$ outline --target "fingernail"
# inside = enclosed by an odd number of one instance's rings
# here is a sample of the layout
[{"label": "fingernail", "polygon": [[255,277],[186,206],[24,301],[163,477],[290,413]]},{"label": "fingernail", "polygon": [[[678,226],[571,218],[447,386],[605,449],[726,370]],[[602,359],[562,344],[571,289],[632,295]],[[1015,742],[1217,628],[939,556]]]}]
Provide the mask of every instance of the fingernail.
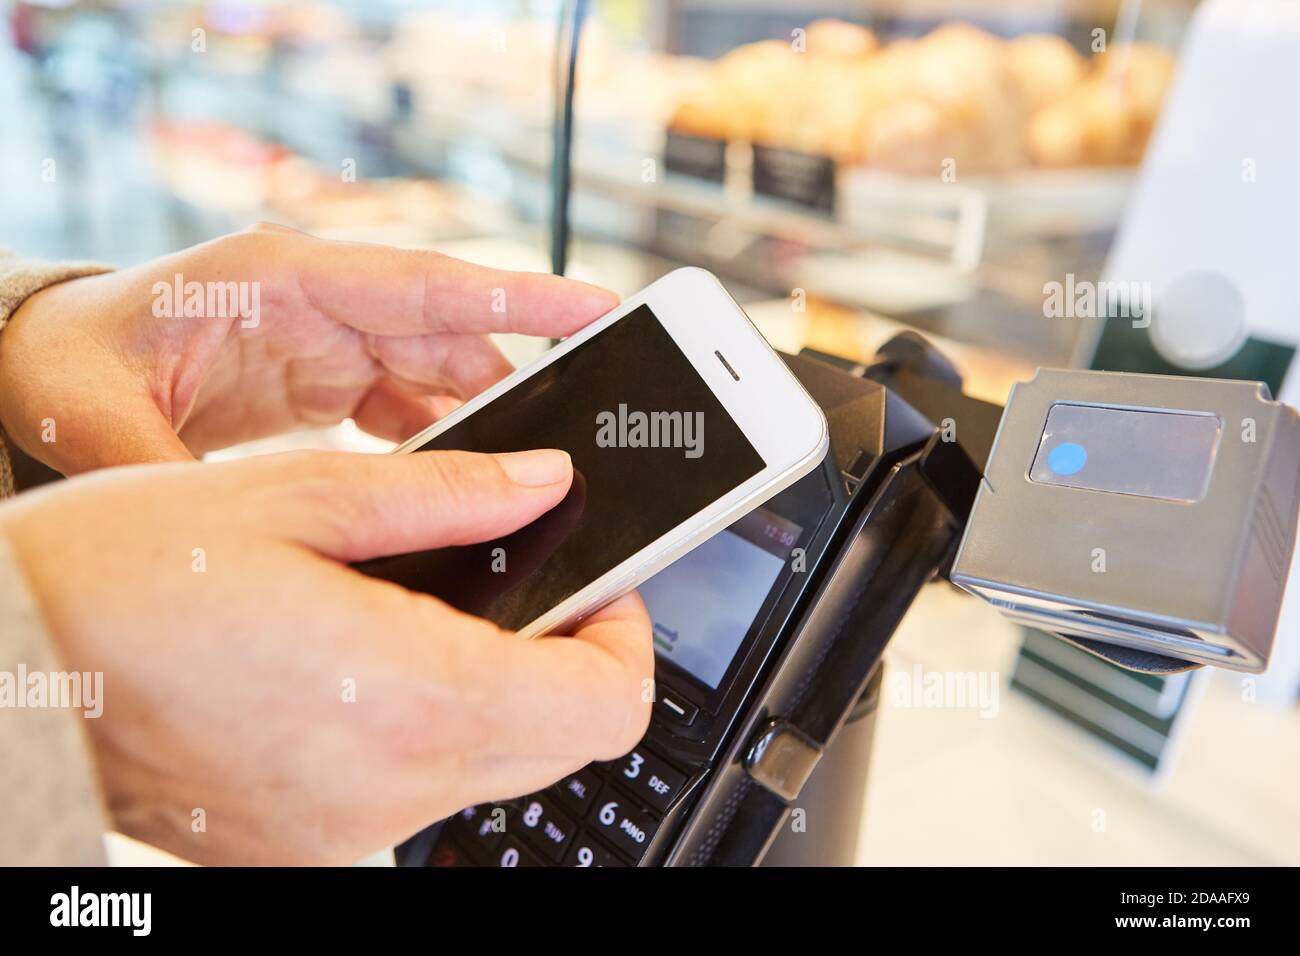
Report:
[{"label": "fingernail", "polygon": [[562,450],[548,449],[541,449],[516,453],[498,454],[494,456],[509,478],[517,484],[529,487],[539,487],[563,481],[570,477],[572,468],[570,456]]}]

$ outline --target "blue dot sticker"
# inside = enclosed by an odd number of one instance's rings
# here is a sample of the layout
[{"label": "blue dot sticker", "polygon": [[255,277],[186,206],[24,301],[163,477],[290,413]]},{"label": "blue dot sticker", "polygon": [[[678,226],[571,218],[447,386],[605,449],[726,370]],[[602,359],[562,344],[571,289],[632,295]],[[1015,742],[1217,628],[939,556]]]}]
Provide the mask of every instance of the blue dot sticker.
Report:
[{"label": "blue dot sticker", "polygon": [[1052,472],[1061,476],[1074,475],[1083,468],[1087,460],[1087,451],[1082,445],[1072,442],[1065,442],[1052,449],[1048,456],[1047,463]]}]

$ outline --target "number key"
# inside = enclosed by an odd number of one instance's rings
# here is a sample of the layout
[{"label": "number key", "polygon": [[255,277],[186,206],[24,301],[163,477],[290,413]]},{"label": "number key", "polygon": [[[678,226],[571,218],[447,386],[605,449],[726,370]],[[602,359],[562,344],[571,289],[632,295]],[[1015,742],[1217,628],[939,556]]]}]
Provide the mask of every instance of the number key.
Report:
[{"label": "number key", "polygon": [[539,867],[547,865],[530,850],[514,837],[510,836],[503,841],[494,859],[494,865],[501,867]]},{"label": "number key", "polygon": [[576,828],[572,821],[556,809],[554,803],[547,797],[538,795],[525,799],[517,821],[528,841],[539,848],[556,863],[560,862],[575,832]]},{"label": "number key", "polygon": [[564,779],[554,786],[553,790],[568,809],[580,816],[586,813],[599,787],[599,780],[589,768],[585,768]]},{"label": "number key", "polygon": [[666,812],[685,784],[685,775],[669,766],[666,762],[643,748],[639,747],[615,763],[611,772],[612,778],[631,792],[645,805],[661,813]]},{"label": "number key", "polygon": [[644,813],[629,805],[628,801],[613,796],[608,790],[606,796],[596,802],[589,817],[590,821],[597,826],[600,832],[618,848],[637,858],[642,855],[657,827],[657,822]]},{"label": "number key", "polygon": [[626,865],[596,841],[580,835],[573,843],[563,865],[567,867],[612,867]]}]

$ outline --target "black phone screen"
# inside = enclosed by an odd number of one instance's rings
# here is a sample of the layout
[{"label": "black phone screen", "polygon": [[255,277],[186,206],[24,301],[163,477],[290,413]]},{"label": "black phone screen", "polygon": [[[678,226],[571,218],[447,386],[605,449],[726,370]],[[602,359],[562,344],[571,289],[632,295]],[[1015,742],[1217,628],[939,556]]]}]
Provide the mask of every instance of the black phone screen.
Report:
[{"label": "black phone screen", "polygon": [[437,597],[458,608],[514,630],[528,624],[763,469],[765,462],[649,308],[644,304],[412,452],[455,449],[495,453],[552,447],[569,452],[576,475],[566,499],[534,522],[509,536],[480,544],[386,557],[356,565],[364,572]]}]

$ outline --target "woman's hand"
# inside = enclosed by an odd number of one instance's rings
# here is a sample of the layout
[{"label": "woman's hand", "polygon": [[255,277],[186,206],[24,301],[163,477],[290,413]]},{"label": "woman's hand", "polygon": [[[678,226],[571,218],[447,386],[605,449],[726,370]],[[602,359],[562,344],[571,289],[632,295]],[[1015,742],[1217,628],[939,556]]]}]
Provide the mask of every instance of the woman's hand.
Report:
[{"label": "woman's hand", "polygon": [[442,451],[399,456],[300,452],[214,464],[168,464],[119,469],[36,490],[0,507],[0,523],[69,671],[103,673],[102,717],[86,720],[113,820],[122,832],[203,863],[349,863],[467,805],[528,793],[595,759],[614,759],[634,747],[648,723],[654,665],[648,618],[634,594],[588,619],[574,637],[525,641],[430,598],[360,574],[343,563],[409,551],[491,540],[525,525],[564,498],[573,476],[567,454],[546,450],[494,456]]},{"label": "woman's hand", "polygon": [[618,304],[615,296],[598,288],[558,277],[487,269],[433,253],[323,240],[280,226],[258,226],[131,269],[65,282],[34,295],[15,313],[0,340],[0,422],[25,452],[68,475],[116,464],[184,460],[206,451],[308,425],[329,424],[352,416],[363,429],[382,437],[402,440],[431,423],[449,406],[437,398],[467,399],[510,372],[512,368],[484,333],[506,332],[565,337]]}]

